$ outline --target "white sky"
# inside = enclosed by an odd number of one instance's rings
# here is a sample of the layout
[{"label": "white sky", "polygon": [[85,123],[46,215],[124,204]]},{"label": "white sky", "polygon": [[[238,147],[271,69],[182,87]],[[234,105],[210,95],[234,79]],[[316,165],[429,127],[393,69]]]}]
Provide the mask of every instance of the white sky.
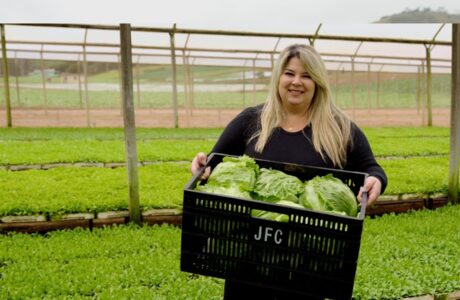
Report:
[{"label": "white sky", "polygon": [[[11,0],[6,7],[0,10],[0,23],[77,23],[117,25],[119,23],[129,23],[133,26],[142,26],[171,28],[175,22],[178,28],[290,33],[314,33],[319,23],[323,23],[319,34],[328,35],[394,37],[420,39],[431,39],[441,24],[367,24],[378,20],[383,16],[401,12],[405,9],[428,8],[435,10],[442,7],[450,13],[460,13],[460,0],[315,0],[190,0]],[[84,30],[41,28],[34,28],[19,26],[7,26],[7,39],[14,40],[66,41],[83,41]],[[204,47],[245,48],[251,49],[263,48],[263,39],[251,38],[195,36],[190,40],[189,47]],[[423,46],[412,47],[407,45],[397,48],[392,44],[376,46],[368,43],[361,47],[360,53],[367,53],[423,57],[425,54]],[[119,37],[118,32],[92,31],[88,35],[88,42],[116,42]],[[316,46],[323,52],[342,52],[353,53],[359,44],[343,47],[331,43],[319,41]],[[157,44],[169,46],[169,38],[166,33],[162,38],[144,38],[143,33],[133,33],[133,43],[147,44],[143,41],[153,41]],[[449,58],[451,48],[438,46],[433,53],[433,57]],[[451,26],[447,24],[438,36],[437,40],[451,40]],[[185,35],[176,37],[176,47],[185,43]],[[277,40],[273,38],[267,45],[271,49]],[[282,43],[290,42],[285,39]]]},{"label": "white sky", "polygon": [[189,28],[200,28],[226,30],[244,30],[286,32],[302,32],[304,24],[321,23],[368,23],[376,21],[382,16],[400,12],[407,8],[411,9],[428,7],[435,10],[442,7],[451,13],[460,13],[460,0],[315,0],[290,0],[286,1],[276,0],[122,0],[12,0],[0,10],[0,22],[5,23],[17,22],[38,23],[79,23],[112,24],[127,22],[138,25],[146,25],[156,27],[169,27],[176,22],[178,27]]}]

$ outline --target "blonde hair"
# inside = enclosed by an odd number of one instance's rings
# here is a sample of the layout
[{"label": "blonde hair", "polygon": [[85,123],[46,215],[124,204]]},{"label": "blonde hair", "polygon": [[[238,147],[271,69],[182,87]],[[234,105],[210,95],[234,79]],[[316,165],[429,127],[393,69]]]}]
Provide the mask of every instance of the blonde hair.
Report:
[{"label": "blonde hair", "polygon": [[288,47],[282,51],[273,69],[267,99],[263,107],[260,120],[260,127],[251,138],[257,140],[255,147],[256,152],[262,152],[270,137],[274,129],[280,126],[285,118],[285,114],[282,108],[282,102],[278,92],[279,80],[286,66],[292,58],[297,57],[302,63],[304,68],[316,85],[315,93],[308,109],[312,130],[312,141],[315,151],[319,153],[323,159],[329,158],[335,166],[342,168],[345,164],[347,159],[346,154],[351,132],[351,121],[332,101],[327,71],[323,61],[319,54],[313,47],[306,45],[295,44]]}]

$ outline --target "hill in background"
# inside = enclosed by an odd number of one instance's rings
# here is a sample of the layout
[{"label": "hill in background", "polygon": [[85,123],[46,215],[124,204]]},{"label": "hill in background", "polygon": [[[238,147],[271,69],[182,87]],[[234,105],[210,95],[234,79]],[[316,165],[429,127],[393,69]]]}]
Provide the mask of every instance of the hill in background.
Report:
[{"label": "hill in background", "polygon": [[460,14],[451,14],[443,8],[439,8],[438,10],[432,10],[429,8],[419,8],[412,10],[407,8],[402,12],[382,17],[374,23],[460,23]]}]

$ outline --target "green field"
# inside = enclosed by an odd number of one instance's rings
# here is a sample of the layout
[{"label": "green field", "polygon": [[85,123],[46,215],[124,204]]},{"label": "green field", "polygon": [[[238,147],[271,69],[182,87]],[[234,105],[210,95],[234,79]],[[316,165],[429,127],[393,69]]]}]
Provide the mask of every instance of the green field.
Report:
[{"label": "green field", "polygon": [[[0,236],[0,299],[193,299],[222,299],[224,280],[180,272],[180,229],[170,226],[139,227],[130,225],[103,228],[97,228],[92,231],[81,229],[51,232],[44,235],[9,234]],[[398,299],[429,294],[443,295],[460,289],[460,257],[457,252],[460,241],[458,218],[460,205],[444,207],[434,211],[427,210],[400,215],[388,215],[378,218],[365,220],[354,290],[352,299]]]},{"label": "green field", "polygon": [[[257,82],[266,87],[262,90],[252,91],[253,80],[247,78],[244,93],[241,77],[242,69],[233,67],[228,68],[196,66],[192,71],[196,89],[193,93],[193,99],[192,108],[207,108],[238,109],[265,101],[268,87],[268,78],[257,78]],[[417,81],[414,74],[413,79],[406,75],[400,78],[388,76],[377,85],[375,78],[368,87],[367,83],[359,82],[355,83],[355,108],[416,108],[421,104],[417,102]],[[10,84],[11,103],[13,107],[36,108],[42,107],[55,108],[83,108],[85,98],[82,84],[81,93],[76,87],[72,90],[56,89],[47,88],[46,99],[41,84],[41,75],[18,77],[19,88],[19,99],[17,94],[15,77],[11,75]],[[137,70],[134,74],[134,99],[136,107],[147,108],[172,108],[172,76],[170,68],[166,66],[142,66],[139,72],[139,83],[149,88],[149,90],[142,90],[137,96]],[[117,69],[91,75],[88,79],[88,84],[90,88],[88,95],[89,106],[93,108],[114,108],[120,106],[120,93],[115,90],[119,88],[119,78]],[[450,75],[437,75],[432,76],[432,107],[437,108],[445,108],[450,106],[451,96]],[[353,107],[352,94],[352,87],[349,81],[335,85],[334,76],[331,76],[331,87],[334,101],[342,108],[349,109]],[[185,107],[186,97],[183,91],[184,79],[183,68],[178,68],[178,106]],[[103,91],[90,90],[93,84],[112,84],[111,90]],[[216,84],[233,87],[232,91],[220,91],[212,87]],[[3,86],[0,86],[0,108],[5,106]],[[49,77],[49,85],[61,83],[59,76]],[[163,89],[150,90],[160,83]],[[206,86],[206,91],[198,90],[202,85]],[[164,91],[165,87],[170,87],[169,91]],[[427,98],[422,92],[422,100]],[[35,83],[34,87],[28,86]]]},{"label": "green field", "polygon": [[[0,235],[0,299],[200,299],[221,299],[223,294],[223,280],[180,272],[180,229],[170,226],[138,227],[131,224],[113,227],[56,231],[41,235],[12,233]],[[121,128],[0,128],[0,216],[42,215],[52,220],[69,213],[119,211],[128,209],[128,191],[125,167],[107,168],[104,164],[124,161],[124,134]],[[441,295],[460,290],[458,246],[460,242],[458,221],[459,207],[450,205],[433,211],[427,210],[398,215],[386,215],[374,218],[366,217],[353,295],[354,299],[392,299],[429,294]],[[449,128],[363,128],[376,156],[388,175],[389,183],[386,193],[394,195],[417,194],[422,196],[446,194],[449,155]],[[171,208],[182,209],[183,187],[191,177],[188,165],[197,151],[210,151],[223,128],[191,129],[154,129],[138,128],[137,132],[139,161],[147,164],[139,167],[141,209]],[[48,164],[50,168],[11,172],[10,167],[21,165],[41,167]],[[77,163],[97,163],[101,167],[78,167]]]},{"label": "green field", "polygon": [[[126,169],[122,167],[116,168],[103,168],[104,164],[121,163],[125,161],[123,134],[121,129],[96,128],[92,129],[52,128],[41,129],[23,128],[2,129],[0,131],[0,197],[4,201],[0,202],[0,216],[45,214],[51,217],[67,213],[88,212],[99,212],[111,210],[124,210],[128,208],[126,199],[127,195]],[[449,155],[449,128],[366,128],[365,131],[379,163],[384,167],[390,181],[385,194],[392,195],[417,194],[423,197],[434,194],[447,194]],[[142,209],[157,208],[180,208],[182,201],[182,188],[191,177],[189,170],[189,164],[195,154],[200,151],[209,152],[223,129],[137,129],[138,147],[138,160],[146,165],[139,167],[141,205]],[[17,165],[33,166],[38,169],[16,172],[8,169]],[[77,168],[78,164],[93,163],[100,167]]]}]

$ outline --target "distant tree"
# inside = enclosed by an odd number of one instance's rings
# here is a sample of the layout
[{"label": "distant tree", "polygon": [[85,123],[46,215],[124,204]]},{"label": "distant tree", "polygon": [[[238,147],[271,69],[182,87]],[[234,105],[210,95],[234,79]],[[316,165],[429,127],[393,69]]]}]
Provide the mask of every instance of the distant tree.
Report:
[{"label": "distant tree", "polygon": [[429,8],[419,8],[413,9],[406,8],[403,12],[381,17],[376,23],[460,23],[460,14],[452,14],[448,13],[446,9],[440,6],[437,10],[432,10]]}]

